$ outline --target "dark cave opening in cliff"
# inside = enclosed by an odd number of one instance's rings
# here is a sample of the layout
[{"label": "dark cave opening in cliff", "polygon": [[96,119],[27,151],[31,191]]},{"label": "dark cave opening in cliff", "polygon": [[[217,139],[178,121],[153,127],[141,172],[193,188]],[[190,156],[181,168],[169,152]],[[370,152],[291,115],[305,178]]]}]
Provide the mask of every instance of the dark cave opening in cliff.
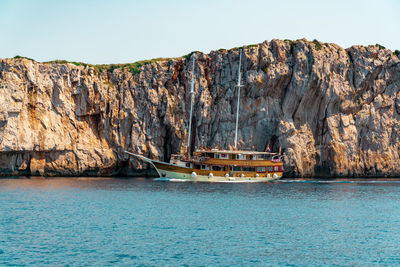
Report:
[{"label": "dark cave opening in cliff", "polygon": [[269,145],[271,151],[269,152],[278,152],[279,150],[279,143],[278,136],[274,135],[273,134],[267,143],[265,147],[265,151]]},{"label": "dark cave opening in cliff", "polygon": [[170,160],[171,154],[174,154],[178,152],[181,145],[181,141],[176,134],[176,129],[170,126],[166,128],[163,147],[164,151],[163,160],[165,162],[169,162]]}]

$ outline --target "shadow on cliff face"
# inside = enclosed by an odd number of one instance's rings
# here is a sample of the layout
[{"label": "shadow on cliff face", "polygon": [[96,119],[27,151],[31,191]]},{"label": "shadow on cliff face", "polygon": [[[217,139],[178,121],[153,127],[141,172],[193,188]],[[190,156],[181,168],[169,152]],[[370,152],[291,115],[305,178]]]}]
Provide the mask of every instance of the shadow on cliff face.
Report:
[{"label": "shadow on cliff face", "polygon": [[164,140],[164,144],[163,149],[164,147],[164,152],[163,161],[165,162],[169,162],[170,160],[171,154],[174,154],[178,152],[181,144],[181,140],[179,138],[176,134],[176,129],[175,129],[171,127],[167,127],[166,132],[166,134]]},{"label": "shadow on cliff face", "polygon": [[147,178],[159,177],[157,171],[153,168],[149,166],[146,168],[137,169],[133,167],[129,160],[125,161],[120,161],[118,165],[114,170],[114,171],[111,176],[120,177],[149,177]]},{"label": "shadow on cliff face", "polygon": [[269,145],[269,148],[270,146],[271,152],[277,153],[281,151],[279,151],[280,149],[279,140],[277,135],[272,135],[269,141],[266,146],[265,151]]},{"label": "shadow on cliff face", "polygon": [[28,151],[26,152],[0,152],[0,176],[24,176],[67,177],[74,177],[78,176],[89,177],[107,176],[126,177],[158,177],[156,170],[146,165],[148,167],[141,169],[137,169],[132,164],[132,158],[124,161],[117,161],[119,163],[108,168],[101,168],[97,167],[87,168],[81,171],[79,169],[76,165],[78,161],[72,151]]},{"label": "shadow on cliff face", "polygon": [[315,177],[325,178],[329,178],[333,176],[332,175],[331,167],[326,164],[321,164],[320,166],[319,164],[314,167],[314,168]]},{"label": "shadow on cliff face", "polygon": [[0,176],[26,176],[31,174],[30,169],[30,153],[10,151],[8,152],[0,152]]}]

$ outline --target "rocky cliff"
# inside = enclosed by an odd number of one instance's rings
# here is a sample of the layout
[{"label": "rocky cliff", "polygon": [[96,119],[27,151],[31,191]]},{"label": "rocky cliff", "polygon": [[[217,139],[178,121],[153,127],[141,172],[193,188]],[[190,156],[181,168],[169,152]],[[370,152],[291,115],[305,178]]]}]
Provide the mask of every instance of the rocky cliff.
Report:
[{"label": "rocky cliff", "polygon": [[[133,175],[146,166],[122,153],[126,150],[167,161],[171,154],[182,149],[187,135],[190,94],[189,95],[191,68],[190,57],[148,62],[134,70],[130,68],[104,68],[68,63],[39,63],[25,58],[0,60],[0,174],[5,175]],[[276,152],[280,147],[287,156],[285,160],[286,176],[324,177],[400,176],[400,59],[390,51],[378,46],[355,46],[345,49],[335,44],[324,44],[303,39],[295,41],[274,40],[251,46],[245,46],[242,58],[243,87],[241,93],[239,136],[240,148],[253,148],[263,151],[268,143]],[[196,145],[228,147],[233,144],[235,124],[236,96],[235,85],[237,78],[239,49],[222,50],[208,54],[196,53],[195,76],[195,101],[193,123],[193,141]]]}]

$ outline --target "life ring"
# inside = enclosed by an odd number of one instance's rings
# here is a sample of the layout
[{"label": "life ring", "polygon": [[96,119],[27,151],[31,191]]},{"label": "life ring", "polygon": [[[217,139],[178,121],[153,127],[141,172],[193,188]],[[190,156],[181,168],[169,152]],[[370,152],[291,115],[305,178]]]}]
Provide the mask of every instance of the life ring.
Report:
[{"label": "life ring", "polygon": [[213,177],[213,174],[211,173],[210,172],[208,177],[211,178]]},{"label": "life ring", "polygon": [[192,178],[196,178],[197,176],[196,172],[192,172],[191,175]]}]

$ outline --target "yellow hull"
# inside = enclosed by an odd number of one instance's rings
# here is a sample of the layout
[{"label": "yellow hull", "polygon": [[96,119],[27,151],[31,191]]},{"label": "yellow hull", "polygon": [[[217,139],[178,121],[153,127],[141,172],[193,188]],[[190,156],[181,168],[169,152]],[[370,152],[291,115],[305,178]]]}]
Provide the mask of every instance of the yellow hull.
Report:
[{"label": "yellow hull", "polygon": [[201,182],[266,182],[276,180],[281,178],[283,174],[282,172],[268,173],[244,172],[233,172],[229,173],[222,171],[201,170],[184,167],[152,160],[154,166],[161,177],[173,179],[192,181]]},{"label": "yellow hull", "polygon": [[283,172],[264,173],[250,172],[232,172],[209,170],[203,170],[180,166],[155,160],[149,159],[140,155],[134,154],[129,152],[125,152],[139,158],[146,162],[150,163],[154,167],[161,178],[166,178],[185,181],[208,182],[266,182],[276,180],[282,178]]}]

